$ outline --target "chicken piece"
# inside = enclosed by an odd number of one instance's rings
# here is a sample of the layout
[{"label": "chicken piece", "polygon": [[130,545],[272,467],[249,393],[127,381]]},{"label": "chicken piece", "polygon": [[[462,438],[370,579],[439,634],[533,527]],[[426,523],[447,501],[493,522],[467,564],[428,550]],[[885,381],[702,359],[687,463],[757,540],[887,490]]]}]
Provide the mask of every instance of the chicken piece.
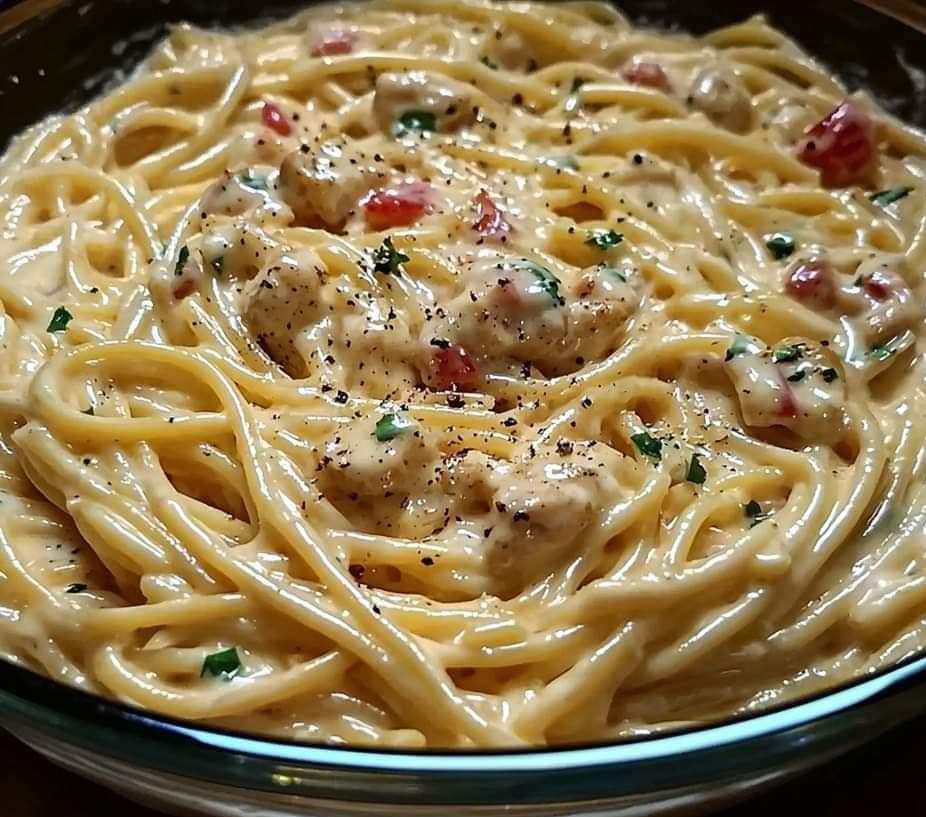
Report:
[{"label": "chicken piece", "polygon": [[736,390],[743,418],[747,425],[759,428],[783,426],[808,442],[836,443],[844,436],[846,422],[845,406],[846,398],[844,382],[831,354],[803,339],[786,340],[770,350],[758,341],[738,337],[729,350],[724,365]]},{"label": "chicken piece", "polygon": [[898,271],[904,262],[898,257],[877,255],[859,264],[851,286],[844,286],[840,293],[839,302],[845,312],[856,316],[854,323],[861,323],[861,333],[869,347],[887,341],[913,327],[921,320],[922,312],[910,288]]},{"label": "chicken piece", "polygon": [[205,193],[202,200],[201,209],[203,213],[213,215],[238,216],[263,208],[273,212],[279,212],[282,204],[274,196],[270,180],[267,176],[247,171],[234,174],[227,170]]},{"label": "chicken piece", "polygon": [[567,338],[567,313],[559,279],[544,267],[528,259],[491,254],[464,262],[461,274],[463,289],[423,330],[422,345],[428,352],[423,374],[426,383],[434,372],[430,361],[436,351],[452,343],[466,352],[478,366],[497,371],[511,371],[532,365],[545,372],[558,371],[569,356],[571,347]]},{"label": "chicken piece", "polygon": [[575,338],[577,355],[585,360],[601,359],[615,349],[624,332],[627,321],[639,308],[642,299],[634,284],[639,278],[631,263],[624,263],[618,266],[602,264],[583,270],[573,289],[575,297],[567,306],[570,337]]},{"label": "chicken piece", "polygon": [[419,380],[411,363],[415,356],[417,347],[407,323],[387,300],[371,297],[362,299],[341,294],[339,307],[335,310],[338,314],[332,334],[335,340],[334,354],[340,359],[353,362],[346,367],[345,379],[349,386],[361,381],[367,394],[381,399],[389,397],[398,399],[419,385]]},{"label": "chicken piece", "polygon": [[243,318],[263,350],[291,377],[302,378],[308,374],[307,351],[305,344],[304,330],[318,319],[321,310],[319,299],[321,284],[326,272],[323,261],[309,249],[302,249],[290,254],[286,254],[258,274],[245,288],[244,295],[246,306]]},{"label": "chicken piece", "polygon": [[324,494],[343,513],[362,528],[371,532],[390,533],[401,523],[406,535],[424,536],[443,525],[446,500],[439,488],[443,462],[435,439],[417,426],[413,420],[401,412],[384,409],[381,414],[365,416],[339,428],[325,443],[324,456],[318,465],[319,485]]},{"label": "chicken piece", "polygon": [[752,102],[749,93],[729,67],[719,63],[715,63],[705,67],[695,75],[690,89],[688,100],[690,105],[703,113],[716,124],[733,132],[742,133],[751,129],[753,122]]},{"label": "chicken piece", "polygon": [[785,292],[791,297],[817,312],[835,318],[847,316],[851,331],[866,349],[881,345],[903,334],[922,320],[922,309],[904,276],[904,260],[900,256],[875,254],[861,263],[850,273],[839,273],[824,256],[796,261],[788,273],[784,285]]},{"label": "chicken piece", "polygon": [[422,330],[422,347],[426,350],[423,380],[433,388],[445,388],[448,378],[440,376],[448,367],[447,355],[455,351],[457,357],[448,362],[455,373],[472,373],[466,384],[475,386],[479,371],[502,373],[528,373],[534,368],[547,377],[576,371],[587,359],[598,359],[613,350],[624,333],[626,321],[640,305],[640,296],[628,280],[634,275],[631,266],[616,267],[601,265],[584,270],[578,282],[568,288],[548,269],[529,259],[498,255],[485,255],[463,262],[461,275],[462,291]]},{"label": "chicken piece", "polygon": [[358,206],[359,200],[372,188],[378,185],[385,176],[364,154],[343,144],[327,142],[316,146],[305,145],[287,156],[281,165],[279,183],[282,200],[292,208],[296,225],[341,230],[347,219]]},{"label": "chicken piece", "polygon": [[564,566],[581,553],[584,534],[602,512],[623,494],[618,477],[624,456],[602,443],[575,443],[563,440],[554,447],[534,451],[533,455],[511,462],[495,459],[480,452],[468,451],[449,460],[443,477],[446,490],[457,499],[459,509],[466,515],[485,514],[480,523],[487,532],[487,565],[491,578],[491,591],[505,600],[511,598]]},{"label": "chicken piece", "polygon": [[476,117],[469,86],[438,74],[414,71],[406,73],[384,73],[377,77],[373,102],[373,113],[383,132],[396,135],[409,131],[424,131],[453,132],[472,123]]}]

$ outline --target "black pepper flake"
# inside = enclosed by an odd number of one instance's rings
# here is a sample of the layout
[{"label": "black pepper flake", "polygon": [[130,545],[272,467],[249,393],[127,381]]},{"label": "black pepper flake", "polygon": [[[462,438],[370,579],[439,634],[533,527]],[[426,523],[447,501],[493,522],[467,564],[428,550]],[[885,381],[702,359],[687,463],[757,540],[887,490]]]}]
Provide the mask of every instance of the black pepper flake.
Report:
[{"label": "black pepper flake", "polygon": [[347,393],[342,390],[338,390],[336,394],[334,399],[336,403],[342,404],[346,404],[348,402],[349,396]]}]

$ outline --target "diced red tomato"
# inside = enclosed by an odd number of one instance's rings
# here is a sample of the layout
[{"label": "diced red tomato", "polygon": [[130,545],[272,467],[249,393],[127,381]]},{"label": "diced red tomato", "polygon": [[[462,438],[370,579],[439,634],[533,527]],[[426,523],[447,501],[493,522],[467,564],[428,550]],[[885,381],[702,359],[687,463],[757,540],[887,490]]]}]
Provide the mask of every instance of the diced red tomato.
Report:
[{"label": "diced red tomato", "polygon": [[866,180],[876,163],[878,153],[874,123],[866,114],[851,102],[844,101],[822,120],[808,129],[797,147],[798,158],[807,165],[819,170],[823,185],[829,187],[846,187]]},{"label": "diced red tomato", "polygon": [[432,357],[431,365],[432,371],[432,381],[437,389],[456,391],[470,389],[476,386],[479,380],[479,372],[477,364],[463,348],[457,345],[449,344],[436,349]]},{"label": "diced red tomato", "polygon": [[285,115],[278,106],[271,102],[265,102],[262,109],[262,120],[265,125],[283,137],[291,134],[291,126]]},{"label": "diced red tomato", "polygon": [[662,90],[667,90],[669,86],[669,80],[664,70],[658,63],[634,60],[623,67],[622,76],[626,81],[636,85]]},{"label": "diced red tomato", "polygon": [[826,309],[831,307],[835,304],[836,296],[836,284],[834,271],[826,261],[818,259],[800,263],[790,272],[785,284],[785,289],[788,295],[799,301],[819,308]]},{"label": "diced red tomato", "polygon": [[865,277],[862,283],[865,292],[871,297],[879,301],[884,301],[889,299],[893,293],[894,289],[891,281],[889,277],[877,271],[875,271]]},{"label": "diced red tomato", "polygon": [[367,222],[373,229],[381,230],[393,227],[411,225],[427,212],[431,204],[433,188],[425,182],[412,182],[371,192],[362,201]]},{"label": "diced red tomato", "polygon": [[196,281],[191,278],[185,278],[180,281],[173,290],[173,295],[174,299],[179,301],[184,299],[195,292],[197,287]]},{"label": "diced red tomato", "polygon": [[472,226],[475,231],[488,238],[505,238],[511,230],[511,226],[500,209],[495,204],[487,192],[483,189],[476,197],[474,201],[476,212],[476,220]]},{"label": "diced red tomato", "polygon": [[351,53],[356,41],[355,35],[349,31],[337,30],[329,33],[314,45],[311,51],[311,55],[315,57],[326,56],[342,55]]},{"label": "diced red tomato", "polygon": [[796,398],[793,390],[784,375],[779,372],[780,390],[776,395],[775,402],[775,411],[776,415],[782,418],[796,418],[798,415],[798,407]]}]

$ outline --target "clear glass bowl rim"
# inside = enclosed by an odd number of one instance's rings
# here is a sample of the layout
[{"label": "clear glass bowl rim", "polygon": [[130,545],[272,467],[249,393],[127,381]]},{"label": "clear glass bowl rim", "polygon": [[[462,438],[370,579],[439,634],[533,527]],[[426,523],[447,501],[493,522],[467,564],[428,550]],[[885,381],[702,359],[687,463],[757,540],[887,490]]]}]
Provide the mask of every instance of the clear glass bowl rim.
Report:
[{"label": "clear glass bowl rim", "polygon": [[[904,714],[894,717],[895,721],[910,714],[911,709],[926,709],[926,656],[918,655],[878,672],[791,703],[721,721],[611,743],[500,750],[460,751],[440,750],[412,751],[319,745],[228,730],[175,719],[81,691],[0,659],[0,715],[13,725],[93,749],[95,737],[107,736],[110,741],[95,748],[112,757],[133,755],[131,748],[117,749],[117,736],[162,748],[175,747],[202,757],[217,755],[238,758],[252,771],[259,767],[268,773],[257,786],[273,790],[284,784],[274,778],[286,771],[356,772],[364,780],[392,776],[408,779],[439,781],[461,776],[465,780],[491,780],[507,774],[516,782],[538,779],[540,775],[581,772],[594,774],[671,763],[682,757],[713,758],[713,771],[720,775],[732,748],[743,752],[781,736],[781,750],[803,740],[813,743],[818,729],[827,728],[830,741],[848,729],[847,717],[856,728],[872,722],[893,701],[923,700],[922,706],[899,705]],[[881,13],[893,16],[911,28],[926,32],[926,6],[911,0],[855,0]],[[18,4],[0,14],[0,33],[9,30],[26,17],[17,14]],[[476,798],[481,802],[503,802],[511,784]],[[165,769],[181,767],[184,763],[168,758],[156,764]],[[48,0],[34,4],[46,9],[64,4],[66,0]],[[244,785],[243,777],[231,775],[233,784]],[[611,788],[633,789],[633,785],[620,784]],[[458,798],[448,796],[447,802],[459,802]],[[399,797],[393,802],[412,802]]]}]

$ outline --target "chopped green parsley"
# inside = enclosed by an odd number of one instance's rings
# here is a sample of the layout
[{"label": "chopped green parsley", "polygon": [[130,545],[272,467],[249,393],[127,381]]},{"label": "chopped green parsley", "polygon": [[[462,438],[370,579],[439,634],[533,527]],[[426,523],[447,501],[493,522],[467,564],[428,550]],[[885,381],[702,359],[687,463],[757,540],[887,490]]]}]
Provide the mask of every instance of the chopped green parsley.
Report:
[{"label": "chopped green parsley", "polygon": [[433,112],[421,110],[408,110],[401,114],[398,119],[393,128],[394,136],[402,136],[406,134],[416,132],[420,133],[433,132],[436,130],[436,118]]},{"label": "chopped green parsley", "polygon": [[231,680],[241,671],[241,662],[236,648],[232,647],[209,655],[204,659],[201,671],[201,677],[208,675],[215,677],[220,677],[226,680]]},{"label": "chopped green parsley", "polygon": [[258,191],[267,191],[268,187],[266,177],[261,177],[253,176],[246,172],[245,172],[237,176],[242,185]]},{"label": "chopped green parsley", "polygon": [[869,197],[873,204],[883,207],[888,206],[906,197],[915,188],[908,186],[902,186],[894,188],[880,191],[870,195]]},{"label": "chopped green parsley", "polygon": [[704,483],[706,479],[706,471],[699,459],[698,454],[692,454],[685,479],[689,482],[700,485]]},{"label": "chopped green parsley", "polygon": [[391,237],[386,237],[381,247],[373,251],[372,258],[374,265],[374,271],[386,274],[397,274],[400,270],[400,266],[410,260],[409,256],[397,250],[393,245]]},{"label": "chopped green parsley", "polygon": [[869,359],[880,362],[889,359],[896,351],[882,344],[877,344],[868,351],[867,356]]},{"label": "chopped green parsley", "polygon": [[390,413],[385,415],[377,421],[375,428],[374,435],[379,442],[386,442],[391,440],[415,426],[412,422],[394,413]]},{"label": "chopped green parsley", "polygon": [[773,354],[773,358],[776,363],[791,362],[798,360],[802,357],[802,351],[800,345],[783,345],[775,348]]},{"label": "chopped green parsley", "polygon": [[523,259],[512,264],[515,268],[524,270],[530,273],[537,279],[539,288],[543,291],[547,293],[555,305],[561,306],[565,304],[565,300],[560,293],[560,280],[548,269],[528,259]]},{"label": "chopped green parsley", "polygon": [[612,230],[597,230],[589,233],[585,243],[602,251],[606,251],[615,247],[623,241],[623,235]]},{"label": "chopped green parsley", "polygon": [[767,518],[768,514],[764,512],[760,503],[755,500],[750,500],[744,507],[744,514],[752,520],[751,527],[753,527]]},{"label": "chopped green parsley", "polygon": [[725,361],[729,361],[734,358],[754,351],[751,339],[747,336],[739,334],[735,336],[731,345],[727,350],[725,356]]},{"label": "chopped green parsley", "polygon": [[190,253],[188,247],[185,245],[180,248],[175,266],[174,273],[177,276],[182,275],[185,267],[189,259]]},{"label": "chopped green parsley", "polygon": [[661,461],[662,446],[662,442],[646,432],[641,432],[630,436],[631,440],[642,454],[653,459],[657,462]]},{"label": "chopped green parsley", "polygon": [[775,233],[767,238],[766,242],[766,246],[776,260],[781,260],[790,256],[795,251],[795,243],[793,238],[787,233]]},{"label": "chopped green parsley", "polygon": [[47,332],[58,332],[65,331],[68,325],[73,318],[72,314],[64,307],[60,306],[55,310],[47,328]]}]

